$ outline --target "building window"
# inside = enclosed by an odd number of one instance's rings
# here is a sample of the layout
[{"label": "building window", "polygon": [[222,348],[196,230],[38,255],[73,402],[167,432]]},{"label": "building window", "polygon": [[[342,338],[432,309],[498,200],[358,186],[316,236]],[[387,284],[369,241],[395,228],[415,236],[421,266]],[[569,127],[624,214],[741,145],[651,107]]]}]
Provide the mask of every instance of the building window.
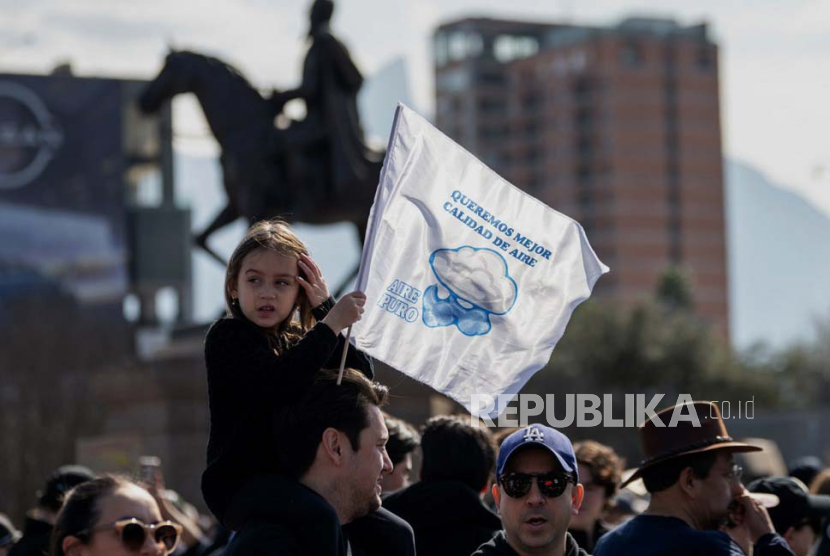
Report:
[{"label": "building window", "polygon": [[491,71],[481,71],[476,74],[476,84],[484,86],[501,86],[505,85],[507,80],[505,74],[501,72]]},{"label": "building window", "polygon": [[447,36],[445,33],[439,33],[435,36],[434,43],[434,53],[435,63],[437,67],[443,67],[449,60]]},{"label": "building window", "polygon": [[478,111],[483,114],[488,115],[502,115],[507,113],[507,106],[505,102],[501,100],[483,99],[478,101]]},{"label": "building window", "polygon": [[436,63],[439,67],[444,65],[449,62],[462,60],[479,56],[484,52],[484,40],[480,34],[473,32],[454,31],[447,33],[440,33],[436,36],[435,45],[436,52],[435,53]]},{"label": "building window", "polygon": [[637,43],[628,43],[622,46],[620,53],[620,60],[623,65],[628,68],[639,68],[643,66],[645,62],[644,54],[642,48]]},{"label": "building window", "polygon": [[509,131],[506,125],[494,125],[489,126],[483,126],[479,128],[479,136],[486,140],[496,142],[503,142],[509,135]]},{"label": "building window", "polygon": [[539,49],[539,41],[535,37],[506,35],[498,35],[493,44],[493,54],[496,60],[505,63],[516,59],[529,57],[537,53]]},{"label": "building window", "polygon": [[711,71],[714,67],[714,54],[713,50],[706,46],[702,46],[698,48],[696,59],[697,68],[702,71]]},{"label": "building window", "polygon": [[469,86],[469,72],[462,66],[457,68],[447,69],[439,73],[436,78],[436,89],[440,92],[462,92],[467,90]]}]

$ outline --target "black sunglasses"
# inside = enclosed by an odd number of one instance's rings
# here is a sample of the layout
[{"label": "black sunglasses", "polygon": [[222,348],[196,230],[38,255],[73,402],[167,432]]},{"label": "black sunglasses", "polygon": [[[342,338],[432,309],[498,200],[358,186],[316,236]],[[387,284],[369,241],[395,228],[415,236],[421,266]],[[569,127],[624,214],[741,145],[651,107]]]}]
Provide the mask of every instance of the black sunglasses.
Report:
[{"label": "black sunglasses", "polygon": [[136,518],[128,518],[78,532],[77,536],[86,535],[98,531],[114,529],[119,533],[121,541],[126,548],[131,551],[138,551],[144,545],[148,531],[152,533],[156,544],[163,544],[166,554],[171,554],[177,547],[183,529],[181,525],[168,521],[151,524],[147,524]]},{"label": "black sunglasses", "polygon": [[527,495],[531,488],[533,479],[536,478],[539,489],[542,494],[549,498],[555,498],[560,496],[564,493],[568,483],[577,484],[573,476],[567,473],[558,472],[538,473],[522,473],[514,472],[501,475],[503,476],[499,477],[499,484],[507,495],[513,498],[521,498]]}]

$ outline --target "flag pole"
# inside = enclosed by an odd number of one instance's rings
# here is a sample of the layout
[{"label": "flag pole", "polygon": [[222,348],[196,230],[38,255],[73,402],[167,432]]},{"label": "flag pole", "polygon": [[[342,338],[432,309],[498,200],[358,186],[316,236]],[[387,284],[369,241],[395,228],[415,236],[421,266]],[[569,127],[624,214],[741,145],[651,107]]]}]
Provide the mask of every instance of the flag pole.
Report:
[{"label": "flag pole", "polygon": [[344,373],[345,363],[349,347],[350,338],[352,329],[352,326],[350,325],[347,330],[344,347],[342,355],[340,364],[338,377],[337,381],[337,385],[341,385],[343,375]]}]

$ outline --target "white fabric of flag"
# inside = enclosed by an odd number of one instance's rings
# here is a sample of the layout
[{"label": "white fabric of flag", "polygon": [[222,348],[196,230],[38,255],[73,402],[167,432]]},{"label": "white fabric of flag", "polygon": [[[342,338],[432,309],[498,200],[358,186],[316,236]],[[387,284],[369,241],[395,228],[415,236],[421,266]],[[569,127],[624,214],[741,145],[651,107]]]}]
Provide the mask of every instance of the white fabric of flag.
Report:
[{"label": "white fabric of flag", "polygon": [[[609,269],[596,257],[580,224],[510,184],[406,106],[399,103],[366,235],[356,287],[367,294],[366,310],[361,321],[353,325],[352,342],[364,352],[461,403],[471,412],[472,394],[484,394],[496,399],[500,394],[517,394],[532,375],[547,364],[554,348],[563,335],[573,310],[590,295],[596,280]],[[498,405],[490,414],[493,418],[504,408]]]}]

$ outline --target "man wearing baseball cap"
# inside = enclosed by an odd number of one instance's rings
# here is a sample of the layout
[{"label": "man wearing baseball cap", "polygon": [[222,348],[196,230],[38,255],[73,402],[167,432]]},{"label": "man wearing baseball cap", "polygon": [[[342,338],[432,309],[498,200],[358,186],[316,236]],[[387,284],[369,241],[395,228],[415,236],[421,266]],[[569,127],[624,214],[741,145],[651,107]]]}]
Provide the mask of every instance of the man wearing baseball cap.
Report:
[{"label": "man wearing baseball cap", "polygon": [[534,424],[510,434],[502,443],[496,463],[496,483],[491,490],[502,521],[503,530],[498,532],[489,542],[481,546],[473,556],[523,556],[528,555],[573,556],[587,556],[567,531],[572,516],[577,513],[584,494],[583,487],[579,482],[576,459],[571,442],[565,435],[549,427]]},{"label": "man wearing baseball cap", "polygon": [[830,516],[830,496],[824,495],[810,495],[805,485],[797,479],[792,477],[773,477],[755,480],[746,487],[750,492],[772,494],[778,498],[778,504],[768,510],[771,519],[776,531],[784,538],[796,556],[807,556],[816,540],[816,532],[823,517]]},{"label": "man wearing baseball cap", "polygon": [[[747,496],[740,480],[741,469],[733,461],[733,453],[757,451],[761,448],[734,441],[729,435],[716,404],[708,402],[689,402],[661,411],[646,421],[639,429],[644,459],[638,469],[622,486],[641,477],[652,499],[646,512],[603,536],[595,547],[594,556],[663,555],[719,555],[740,556],[746,552],[741,547],[753,543],[755,556],[793,555],[784,539],[775,533],[768,514],[759,502]],[[731,517],[735,524],[729,534],[721,530]]]}]

